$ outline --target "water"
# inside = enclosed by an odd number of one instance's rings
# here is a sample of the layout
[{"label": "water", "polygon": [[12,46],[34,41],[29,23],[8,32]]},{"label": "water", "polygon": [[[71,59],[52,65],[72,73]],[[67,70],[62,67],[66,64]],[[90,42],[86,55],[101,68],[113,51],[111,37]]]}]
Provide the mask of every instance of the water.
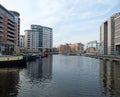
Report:
[{"label": "water", "polygon": [[97,59],[79,56],[70,56],[58,55],[55,55],[51,56],[47,57],[49,58],[44,58],[40,60],[38,59],[34,62],[28,62],[27,67],[25,68],[0,68],[0,97],[120,97],[120,64],[108,61],[105,61]]}]

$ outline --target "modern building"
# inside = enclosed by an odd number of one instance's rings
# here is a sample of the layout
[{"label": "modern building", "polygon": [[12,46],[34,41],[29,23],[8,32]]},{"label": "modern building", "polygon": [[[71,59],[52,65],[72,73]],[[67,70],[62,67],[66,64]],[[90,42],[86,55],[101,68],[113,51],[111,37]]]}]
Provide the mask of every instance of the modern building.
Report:
[{"label": "modern building", "polygon": [[100,29],[100,54],[109,55],[119,54],[120,56],[120,13],[117,13],[113,15],[101,24]]},{"label": "modern building", "polygon": [[4,7],[0,4],[0,52],[4,54],[9,54],[13,53],[14,49],[19,47],[19,42],[20,26],[20,17],[19,19],[20,14],[17,12],[13,11],[9,11]]},{"label": "modern building", "polygon": [[87,43],[85,49],[87,54],[88,53],[95,53],[99,52],[99,43],[96,41],[91,41]]},{"label": "modern building", "polygon": [[17,40],[16,44],[17,48],[19,48],[20,42],[20,17],[19,19],[20,14],[18,12],[14,11],[10,11],[13,15],[14,13],[14,15],[16,26],[17,33],[16,34],[16,42]]},{"label": "modern building", "polygon": [[120,13],[118,13],[114,15],[114,42],[115,48],[114,46],[115,50],[115,54],[117,54],[117,52],[120,56]]},{"label": "modern building", "polygon": [[53,40],[53,35],[52,28],[42,26],[38,25],[31,25],[31,30],[25,30],[25,48],[29,50],[36,51],[51,51],[52,50]]}]

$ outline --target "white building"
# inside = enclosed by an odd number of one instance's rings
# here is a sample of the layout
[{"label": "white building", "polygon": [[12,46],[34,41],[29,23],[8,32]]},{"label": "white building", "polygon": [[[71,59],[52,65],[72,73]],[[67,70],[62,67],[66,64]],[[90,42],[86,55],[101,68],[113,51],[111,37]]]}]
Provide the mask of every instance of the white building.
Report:
[{"label": "white building", "polygon": [[119,54],[120,56],[120,13],[117,13],[113,15],[101,24],[100,29],[100,54],[109,55]]},{"label": "white building", "polygon": [[52,44],[53,46],[52,42],[53,44],[52,32],[52,28],[42,26],[38,25],[31,25],[31,30],[25,30],[25,48],[31,50],[35,50],[40,51],[47,50],[48,51],[52,49]]}]

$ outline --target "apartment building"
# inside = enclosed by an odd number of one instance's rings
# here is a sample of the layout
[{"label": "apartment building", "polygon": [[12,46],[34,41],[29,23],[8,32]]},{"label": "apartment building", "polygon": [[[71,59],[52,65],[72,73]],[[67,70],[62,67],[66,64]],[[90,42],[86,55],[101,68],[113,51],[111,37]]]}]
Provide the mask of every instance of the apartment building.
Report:
[{"label": "apartment building", "polygon": [[101,24],[100,29],[100,54],[109,55],[119,54],[120,56],[120,13],[117,13],[113,15]]},{"label": "apartment building", "polygon": [[118,13],[114,15],[114,41],[115,49],[115,53],[120,55],[120,13]]},{"label": "apartment building", "polygon": [[16,45],[18,49],[20,45],[20,16],[19,18],[20,14],[18,12],[14,11],[10,11],[14,16],[15,20],[17,33],[16,34]]},{"label": "apartment building", "polygon": [[43,51],[43,50],[47,51],[51,51],[52,50],[53,40],[53,35],[52,28],[42,26],[38,25],[31,25],[31,30],[25,30],[25,48],[31,50]]},{"label": "apartment building", "polygon": [[9,54],[13,53],[15,47],[16,49],[19,45],[19,41],[20,27],[20,17],[19,19],[20,14],[17,12],[13,11],[9,11],[4,7],[0,4],[0,52],[4,54]]}]

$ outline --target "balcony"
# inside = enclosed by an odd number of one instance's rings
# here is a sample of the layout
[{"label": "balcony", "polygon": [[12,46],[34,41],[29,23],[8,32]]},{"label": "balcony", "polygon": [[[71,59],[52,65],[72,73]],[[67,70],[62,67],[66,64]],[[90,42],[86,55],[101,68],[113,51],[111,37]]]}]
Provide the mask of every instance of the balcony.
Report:
[{"label": "balcony", "polygon": [[4,34],[0,33],[0,37],[3,37],[3,35]]},{"label": "balcony", "polygon": [[0,23],[3,23],[3,21],[4,20],[0,19]]},{"label": "balcony", "polygon": [[12,19],[8,18],[8,22],[9,21],[12,23],[14,23],[14,18],[10,18]]},{"label": "balcony", "polygon": [[14,41],[14,38],[9,37],[6,39]]},{"label": "balcony", "polygon": [[12,29],[13,30],[14,30],[14,26],[8,25],[8,28]]},{"label": "balcony", "polygon": [[8,21],[8,24],[12,25],[13,26],[14,26],[14,22]]},{"label": "balcony", "polygon": [[0,26],[0,28],[3,28],[4,27],[1,23]]},{"label": "balcony", "polygon": [[8,32],[14,34],[14,30],[8,29]]},{"label": "balcony", "polygon": [[3,32],[5,30],[0,29],[0,32]]},{"label": "balcony", "polygon": [[14,45],[14,42],[10,41],[8,41],[7,44],[10,45]]},{"label": "balcony", "polygon": [[2,14],[1,16],[0,14],[0,18],[3,18]]},{"label": "balcony", "polygon": [[14,34],[8,33],[7,35],[14,38]]}]

